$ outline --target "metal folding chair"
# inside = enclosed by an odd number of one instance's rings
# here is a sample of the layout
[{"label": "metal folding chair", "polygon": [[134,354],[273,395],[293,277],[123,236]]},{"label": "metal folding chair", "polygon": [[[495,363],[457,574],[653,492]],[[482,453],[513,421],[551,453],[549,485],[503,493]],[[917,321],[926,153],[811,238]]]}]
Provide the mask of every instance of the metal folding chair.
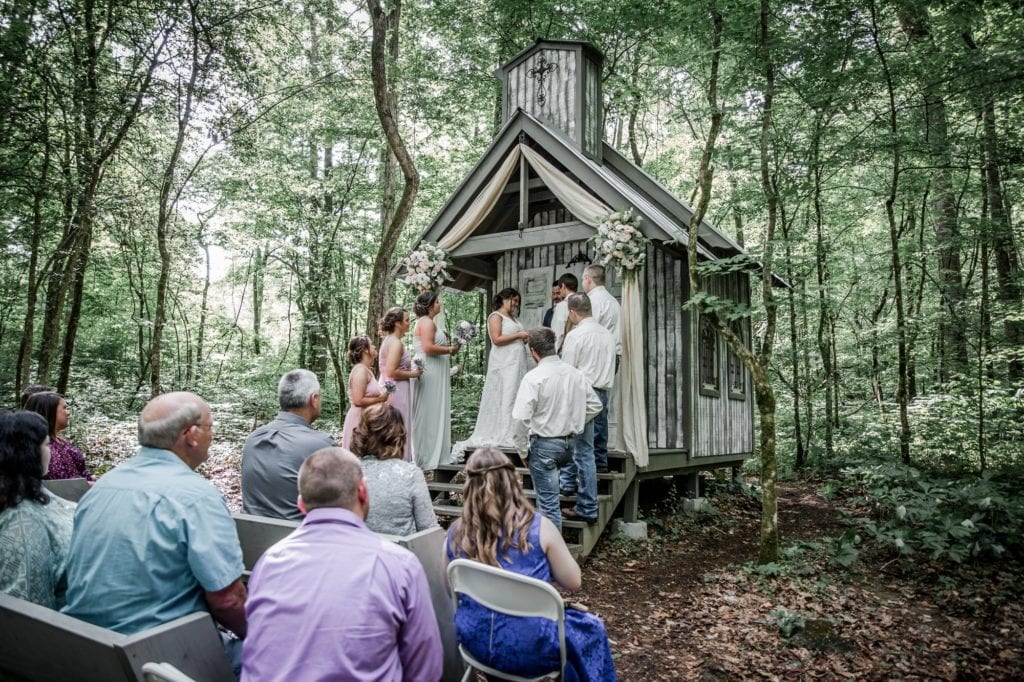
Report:
[{"label": "metal folding chair", "polygon": [[[565,624],[564,602],[558,591],[546,582],[467,559],[452,560],[448,567],[448,579],[455,609],[458,610],[458,595],[464,594],[491,610],[512,616],[546,618],[556,622],[560,655],[560,665],[558,669],[547,672],[537,677],[522,677],[494,669],[479,662],[460,645],[460,653],[467,667],[463,682],[469,681],[474,669],[494,677],[515,682],[538,682],[555,676],[561,679],[566,663]],[[528,650],[534,643],[524,641],[521,648]]]}]

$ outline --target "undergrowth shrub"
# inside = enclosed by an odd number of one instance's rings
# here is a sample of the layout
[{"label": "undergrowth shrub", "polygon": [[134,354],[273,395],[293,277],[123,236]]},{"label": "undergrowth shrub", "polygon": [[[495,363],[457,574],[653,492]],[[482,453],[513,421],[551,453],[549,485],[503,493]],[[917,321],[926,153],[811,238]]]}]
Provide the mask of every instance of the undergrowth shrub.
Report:
[{"label": "undergrowth shrub", "polygon": [[896,463],[863,463],[843,469],[843,488],[868,509],[869,514],[846,517],[846,522],[852,527],[837,541],[835,562],[848,565],[856,558],[860,545],[887,552],[904,559],[959,563],[1007,555],[1020,557],[1024,546],[1024,501],[1018,493],[1024,478],[1018,473],[947,476]]}]

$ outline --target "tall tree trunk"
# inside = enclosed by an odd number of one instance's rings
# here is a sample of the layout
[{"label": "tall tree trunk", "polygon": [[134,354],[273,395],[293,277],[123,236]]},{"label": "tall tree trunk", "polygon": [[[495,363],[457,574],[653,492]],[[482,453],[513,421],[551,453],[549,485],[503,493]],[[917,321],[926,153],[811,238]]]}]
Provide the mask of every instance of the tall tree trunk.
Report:
[{"label": "tall tree trunk", "polygon": [[913,0],[897,3],[900,24],[918,57],[918,63],[926,65],[917,76],[923,89],[925,137],[931,159],[933,192],[931,205],[938,253],[938,283],[942,301],[940,312],[940,381],[946,383],[953,375],[964,375],[967,363],[967,350],[965,328],[962,308],[965,294],[961,269],[959,234],[956,199],[953,193],[945,100],[940,88],[941,81],[935,78],[936,51],[933,46],[928,17],[924,7]]},{"label": "tall tree trunk", "polygon": [[189,3],[190,70],[184,92],[179,91],[184,101],[179,101],[177,127],[175,142],[161,178],[156,229],[158,250],[160,255],[160,271],[158,276],[151,344],[149,351],[150,381],[150,393],[152,398],[162,392],[161,381],[161,352],[164,328],[166,323],[167,291],[171,266],[171,253],[168,247],[168,237],[173,215],[176,210],[177,194],[172,197],[176,174],[187,132],[192,119],[196,89],[202,74],[208,67],[214,53],[213,46],[207,46],[205,56],[201,58],[202,34],[197,13],[197,0]]},{"label": "tall tree trunk", "polygon": [[405,145],[398,128],[397,98],[387,66],[389,46],[392,62],[397,57],[401,11],[401,0],[394,0],[390,11],[385,13],[381,0],[368,0],[372,24],[371,61],[371,72],[376,110],[390,150],[395,157],[402,172],[405,184],[398,204],[395,208],[390,222],[383,231],[381,243],[374,260],[370,283],[367,313],[367,324],[369,335],[376,337],[376,321],[382,317],[386,307],[391,276],[392,259],[400,236],[410,213],[418,191],[420,178],[414,162]]},{"label": "tall tree trunk", "polygon": [[20,393],[27,384],[34,336],[36,310],[38,298],[38,278],[39,256],[43,226],[43,204],[48,191],[49,168],[51,154],[48,115],[48,92],[44,92],[42,105],[44,117],[42,132],[43,157],[41,161],[40,174],[33,193],[32,216],[32,227],[28,270],[26,310],[18,352],[15,375],[15,399],[20,401]]},{"label": "tall tree trunk", "polygon": [[905,465],[910,463],[909,443],[911,437],[907,406],[908,399],[907,382],[908,359],[906,337],[906,323],[902,285],[903,273],[901,262],[899,239],[900,232],[895,215],[895,208],[901,171],[901,147],[898,135],[897,108],[893,80],[878,32],[877,9],[874,0],[870,4],[873,42],[884,74],[888,97],[888,119],[892,150],[892,165],[889,192],[885,202],[885,206],[889,227],[892,274],[894,285],[894,303],[897,319],[898,368],[897,392],[900,426],[900,458]]},{"label": "tall tree trunk", "polygon": [[252,276],[252,298],[253,318],[252,322],[253,340],[253,351],[256,356],[261,355],[262,317],[262,311],[264,296],[265,271],[267,260],[266,248],[256,245],[254,264]]},{"label": "tall tree trunk", "polygon": [[[807,466],[807,460],[802,433],[801,412],[800,404],[803,394],[801,388],[800,365],[798,357],[800,342],[797,325],[796,296],[796,287],[794,286],[789,290],[788,303],[790,342],[790,356],[794,425],[794,438],[796,446],[796,454],[795,469],[802,470]],[[785,258],[786,276],[791,285],[795,282],[790,235],[790,224],[784,213],[781,223],[785,245]]]},{"label": "tall tree trunk", "polygon": [[813,198],[815,229],[815,258],[818,294],[819,312],[816,339],[823,370],[825,394],[825,456],[828,461],[832,461],[834,457],[834,414],[837,397],[835,389],[835,369],[832,359],[832,316],[832,304],[829,292],[829,276],[826,258],[827,247],[824,240],[823,229],[824,216],[821,201],[821,179],[820,148],[822,115],[819,111],[816,115],[811,142],[811,155],[812,159],[810,171],[813,178]]}]

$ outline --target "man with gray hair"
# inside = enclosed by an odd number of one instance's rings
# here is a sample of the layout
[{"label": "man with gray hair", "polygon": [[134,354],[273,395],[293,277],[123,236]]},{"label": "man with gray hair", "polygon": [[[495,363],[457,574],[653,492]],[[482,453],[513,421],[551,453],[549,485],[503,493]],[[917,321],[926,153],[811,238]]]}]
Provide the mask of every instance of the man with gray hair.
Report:
[{"label": "man with gray hair", "polygon": [[600,412],[602,405],[583,373],[560,359],[555,352],[555,334],[551,329],[540,327],[528,331],[528,346],[537,366],[524,375],[517,392],[512,411],[514,440],[517,450],[529,469],[536,495],[538,509],[561,531],[562,517],[559,501],[559,468],[568,465],[573,459],[577,434],[583,434],[587,423]]},{"label": "man with gray hair", "polygon": [[193,470],[207,460],[215,429],[208,404],[192,393],[179,392],[160,395],[145,405],[138,422],[139,453],[101,477],[78,504],[69,552],[67,603],[64,612],[79,619],[128,635],[146,630],[197,611],[209,611],[216,621],[242,638],[247,633],[244,609],[246,589],[241,581],[243,558],[235,526],[224,499],[213,485]]},{"label": "man with gray hair", "polygon": [[299,468],[306,457],[316,450],[336,444],[330,436],[312,428],[311,424],[319,417],[321,410],[321,391],[319,381],[313,372],[303,369],[295,369],[283,375],[278,385],[278,397],[281,410],[273,421],[254,430],[244,444],[241,472],[243,511],[248,514],[300,521],[302,513],[296,505],[295,498]]},{"label": "man with gray hair", "polygon": [[267,550],[256,565],[249,581],[250,597],[246,607],[250,634],[245,643],[243,678],[251,681],[307,679],[370,680],[437,682],[442,672],[443,651],[425,573],[414,554],[369,530],[365,524],[370,500],[359,462],[348,450],[334,447],[317,450],[300,466],[298,506],[307,514],[299,529]]}]

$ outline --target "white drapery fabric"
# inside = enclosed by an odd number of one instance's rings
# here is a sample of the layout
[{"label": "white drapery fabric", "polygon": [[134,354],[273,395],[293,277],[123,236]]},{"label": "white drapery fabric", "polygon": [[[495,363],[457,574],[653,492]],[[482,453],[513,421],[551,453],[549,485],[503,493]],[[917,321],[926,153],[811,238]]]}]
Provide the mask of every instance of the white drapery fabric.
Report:
[{"label": "white drapery fabric", "polygon": [[[594,197],[533,149],[523,144],[519,144],[512,148],[493,176],[476,197],[463,215],[437,243],[440,247],[450,252],[463,243],[492,211],[506,185],[522,154],[548,188],[578,221],[595,228],[612,209]],[[621,309],[622,362],[619,379],[620,421],[619,431],[624,450],[632,455],[638,467],[646,467],[649,460],[647,433],[646,404],[644,389],[644,352],[642,300],[638,278],[623,278]]]},{"label": "white drapery fabric", "polygon": [[638,276],[623,277],[621,308],[622,315],[620,324],[622,349],[619,390],[619,432],[625,451],[632,454],[637,467],[646,467],[649,460],[647,433],[646,402],[644,388],[644,349],[642,309],[642,300]]},{"label": "white drapery fabric", "polygon": [[463,243],[492,211],[518,162],[520,154],[519,149],[521,145],[516,145],[511,151],[499,167],[491,180],[475,198],[463,215],[438,242],[438,246],[450,252]]},{"label": "white drapery fabric", "polygon": [[530,147],[520,144],[521,152],[546,185],[563,205],[581,222],[595,228],[600,223],[603,216],[611,213],[611,209],[565,175]]}]

